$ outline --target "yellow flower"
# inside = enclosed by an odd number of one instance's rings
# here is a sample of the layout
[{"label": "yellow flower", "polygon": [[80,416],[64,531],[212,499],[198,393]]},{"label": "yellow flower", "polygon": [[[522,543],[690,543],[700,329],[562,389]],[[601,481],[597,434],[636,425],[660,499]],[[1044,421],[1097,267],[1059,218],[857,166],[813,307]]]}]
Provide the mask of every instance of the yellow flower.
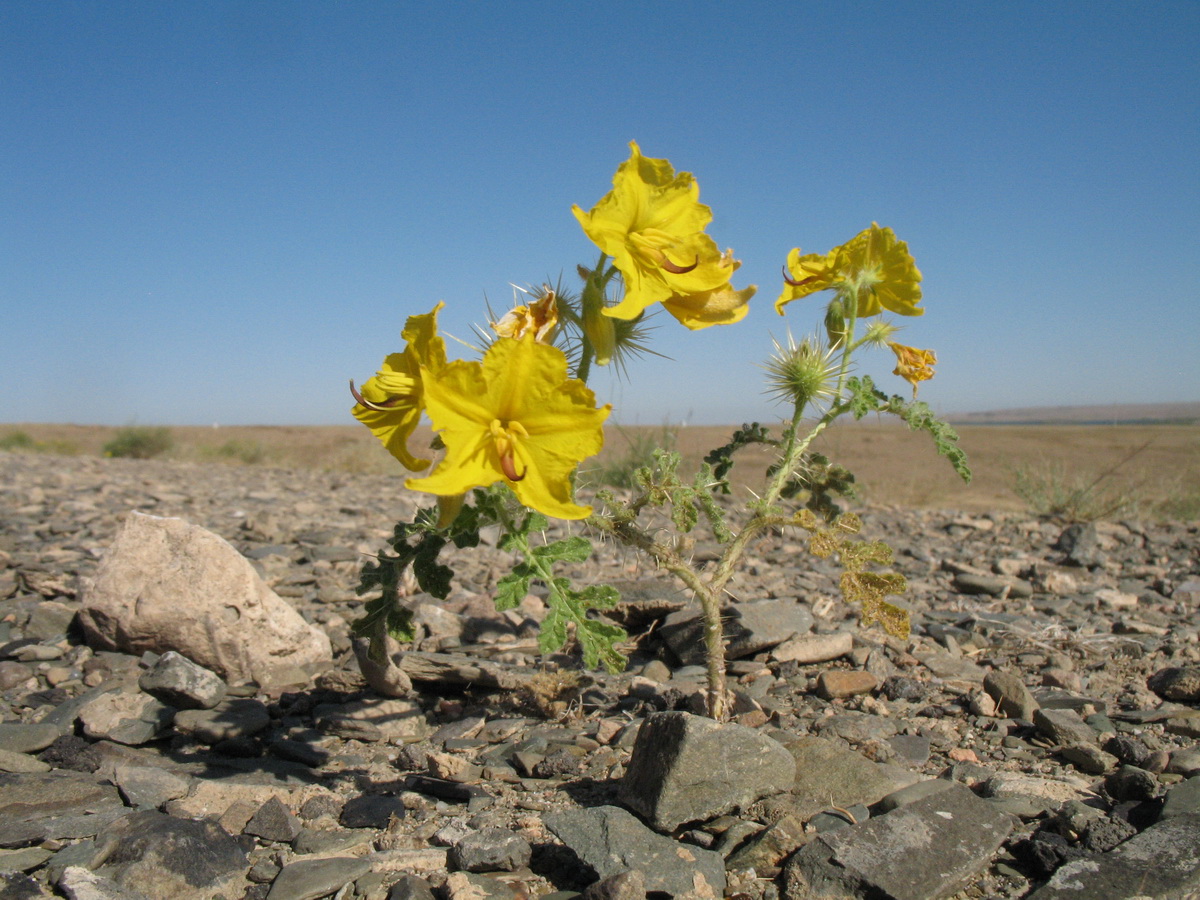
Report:
[{"label": "yellow flower", "polygon": [[497,322],[492,323],[493,330],[501,337],[520,338],[528,334],[533,334],[536,340],[543,343],[552,343],[554,329],[558,322],[557,296],[554,290],[545,286],[541,297],[526,305],[519,305],[511,310]]},{"label": "yellow flower", "polygon": [[784,273],[785,286],[775,305],[776,311],[783,316],[783,306],[792,301],[831,287],[836,278],[836,272],[833,267],[836,257],[836,250],[825,254],[811,254],[801,255],[800,248],[795,248],[789,253]]},{"label": "yellow flower", "polygon": [[568,378],[566,356],[558,349],[527,337],[520,340],[499,338],[487,351],[482,362],[455,361],[434,373],[426,373],[425,400],[427,411],[446,448],[446,455],[429,477],[407,480],[408,488],[444,496],[454,495],[502,481],[510,486],[524,505],[558,519],[587,518],[592,508],[574,503],[571,475],[580,461],[599,452],[603,445],[603,423],[611,410],[611,404],[596,409],[594,395],[581,380]]},{"label": "yellow flower", "polygon": [[898,364],[893,373],[907,380],[913,387],[914,400],[917,395],[918,385],[922,381],[931,379],[935,374],[932,367],[937,361],[934,351],[910,347],[889,341],[888,345],[897,356]]},{"label": "yellow flower", "polygon": [[352,380],[350,386],[357,402],[351,413],[367,426],[394,457],[410,470],[421,471],[429,466],[431,460],[413,457],[407,449],[407,441],[419,423],[423,408],[423,383],[428,374],[439,370],[447,364],[444,340],[437,335],[436,315],[445,304],[439,302],[429,314],[409,316],[401,336],[409,343],[404,351],[387,356],[380,370],[362,386],[361,392],[356,389]]},{"label": "yellow flower", "polygon": [[[620,303],[604,310],[605,314],[622,319],[633,319],[654,303],[716,291],[726,286],[737,263],[728,255],[722,254],[713,240],[702,231],[712,219],[711,209],[698,201],[699,189],[694,176],[687,172],[676,173],[668,160],[643,157],[637,144],[631,141],[632,156],[619,166],[613,181],[614,187],[589,213],[574,205],[573,212],[590,239],[609,257],[622,276],[626,293]],[[697,319],[690,328],[718,324]]]},{"label": "yellow flower", "polygon": [[920,282],[922,277],[905,243],[897,240],[892,230],[873,223],[870,227],[823,257],[817,254],[801,256],[798,248],[789,253],[784,289],[776,303],[776,309],[781,315],[787,303],[816,291],[834,288],[848,299],[858,298],[857,318],[863,318],[878,314],[884,309],[905,316],[923,315],[925,311],[917,306],[921,300]]}]

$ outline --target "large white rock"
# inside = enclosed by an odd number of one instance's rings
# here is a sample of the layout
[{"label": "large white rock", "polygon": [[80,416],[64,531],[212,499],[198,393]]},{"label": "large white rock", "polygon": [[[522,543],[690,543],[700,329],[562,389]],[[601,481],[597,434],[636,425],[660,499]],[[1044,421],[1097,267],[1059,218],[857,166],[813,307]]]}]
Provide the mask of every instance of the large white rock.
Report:
[{"label": "large white rock", "polygon": [[296,665],[314,671],[332,664],[332,652],[328,635],[308,623],[264,582],[246,559],[221,537],[178,518],[164,518],[133,512],[128,516],[101,561],[91,582],[84,585],[80,620],[92,648],[134,653],[175,651],[237,684],[252,680],[264,685],[272,682],[274,673]]}]

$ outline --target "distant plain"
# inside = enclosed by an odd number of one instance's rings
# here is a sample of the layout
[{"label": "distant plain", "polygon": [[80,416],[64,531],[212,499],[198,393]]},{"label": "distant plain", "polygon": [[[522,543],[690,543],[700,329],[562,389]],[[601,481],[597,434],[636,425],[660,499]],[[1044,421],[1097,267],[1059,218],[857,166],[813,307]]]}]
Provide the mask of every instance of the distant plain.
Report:
[{"label": "distant plain", "polygon": [[[863,503],[921,508],[955,509],[973,513],[1027,509],[1030,503],[1017,492],[1018,481],[1084,489],[1129,501],[1120,508],[1123,515],[1194,519],[1200,516],[1200,421],[1177,416],[1172,425],[1157,421],[1138,424],[965,424],[956,426],[975,476],[970,486],[962,484],[946,460],[939,458],[929,437],[891,421],[836,425],[819,438],[813,447],[856,474]],[[398,478],[406,474],[365,428],[351,424],[341,426],[174,426],[169,429],[173,446],[160,458],[185,462],[311,468],[352,473],[395,473]],[[691,466],[730,438],[732,426],[614,426],[607,430],[606,447],[598,460],[584,462],[583,481],[588,483],[590,467],[619,463],[635,448],[666,438]],[[0,424],[0,447],[21,452],[45,452],[99,456],[121,429],[108,426],[51,424]],[[732,482],[742,490],[757,484],[770,457],[764,448],[740,451]],[[420,429],[409,445],[418,454],[429,446],[430,431]]]}]

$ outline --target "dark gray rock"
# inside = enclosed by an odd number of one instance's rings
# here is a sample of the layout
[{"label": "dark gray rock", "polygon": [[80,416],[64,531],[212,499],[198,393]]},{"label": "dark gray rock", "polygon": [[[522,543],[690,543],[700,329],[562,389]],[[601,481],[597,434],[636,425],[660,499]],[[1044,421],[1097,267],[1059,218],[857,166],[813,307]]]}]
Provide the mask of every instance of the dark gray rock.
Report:
[{"label": "dark gray rock", "polygon": [[1131,766],[1124,766],[1104,779],[1105,792],[1116,801],[1142,801],[1152,799],[1158,795],[1160,786],[1154,775],[1146,770]]},{"label": "dark gray rock", "polygon": [[388,893],[387,900],[435,900],[432,885],[424,879],[412,874],[404,874],[393,884]]},{"label": "dark gray rock", "polygon": [[296,838],[303,827],[301,822],[282,802],[277,796],[273,796],[265,802],[244,826],[243,833],[253,835],[273,842],[289,842]]},{"label": "dark gray rock", "polygon": [[813,900],[826,897],[883,898],[890,900],[937,900],[951,895],[972,881],[1007,837],[1013,821],[963,786],[954,786],[856,826],[816,837],[789,860],[784,869],[784,900]]},{"label": "dark gray rock", "polygon": [[133,812],[97,836],[97,845],[108,851],[98,872],[114,879],[118,884],[144,891],[154,897],[168,897],[174,900],[209,900],[218,894],[232,892],[242,880],[248,868],[245,852],[234,838],[213,821],[180,819],[152,810]]},{"label": "dark gray rock", "polygon": [[175,651],[167,651],[145,672],[140,676],[138,683],[142,690],[176,709],[211,709],[224,699],[227,688],[225,683],[216,673],[192,661]]},{"label": "dark gray rock", "polygon": [[499,871],[510,871],[529,865],[533,851],[528,841],[516,834],[502,829],[491,828],[468,834],[451,848],[449,860],[455,868],[472,872]]},{"label": "dark gray rock", "polygon": [[392,817],[403,818],[405,814],[404,804],[398,797],[379,794],[370,794],[351,798],[342,808],[339,819],[341,825],[348,828],[386,828]]},{"label": "dark gray rock", "polygon": [[1102,816],[1087,824],[1083,834],[1083,846],[1088,852],[1099,853],[1108,852],[1137,833],[1137,829],[1125,820],[1108,816]]},{"label": "dark gray rock", "polygon": [[650,830],[631,814],[617,807],[602,806],[547,814],[543,822],[600,880],[631,870],[643,872],[647,892],[661,891],[676,895],[685,893],[698,898],[721,898],[726,884],[724,861],[717,853],[677,842]]},{"label": "dark gray rock", "polygon": [[1101,564],[1104,559],[1104,554],[1100,547],[1099,535],[1095,523],[1077,523],[1067,526],[1059,535],[1055,547],[1065,554],[1065,562],[1071,565],[1089,567]]},{"label": "dark gray rock", "polygon": [[93,745],[84,739],[72,734],[64,734],[54,740],[49,747],[37,755],[39,759],[55,768],[84,773],[96,772],[100,764],[100,755]]},{"label": "dark gray rock", "polygon": [[370,871],[370,863],[363,859],[347,857],[333,857],[314,860],[301,860],[285,865],[273,882],[267,896],[268,900],[316,900],[333,894],[349,883]]},{"label": "dark gray rock", "polygon": [[1067,862],[1058,868],[1046,884],[1029,895],[1029,900],[1129,900],[1136,897],[1151,900],[1182,900],[1200,892],[1200,816],[1189,815],[1169,819],[1153,826],[1121,843],[1112,851]]},{"label": "dark gray rock", "polygon": [[657,829],[669,832],[686,822],[708,819],[770,794],[786,792],[793,784],[796,766],[791,754],[780,744],[751,729],[735,724],[720,724],[713,720],[681,712],[654,713],[643,721],[618,795],[621,802],[646,818]]},{"label": "dark gray rock", "polygon": [[1200,815],[1200,776],[1194,776],[1170,788],[1165,795],[1159,819],[1165,819],[1188,815]]},{"label": "dark gray rock", "polygon": [[1149,688],[1165,700],[1188,703],[1200,701],[1200,666],[1165,667],[1151,675],[1147,682]]},{"label": "dark gray rock", "polygon": [[51,900],[52,895],[46,892],[40,883],[24,873],[0,873],[0,896],[7,900]]}]

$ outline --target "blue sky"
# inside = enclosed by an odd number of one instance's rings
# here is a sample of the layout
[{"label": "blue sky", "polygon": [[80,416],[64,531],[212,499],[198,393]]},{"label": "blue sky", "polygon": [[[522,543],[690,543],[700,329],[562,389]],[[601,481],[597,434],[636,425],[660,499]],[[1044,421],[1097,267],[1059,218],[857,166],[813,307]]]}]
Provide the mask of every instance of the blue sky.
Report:
[{"label": "blue sky", "polygon": [[[906,240],[924,274],[926,316],[902,321],[901,341],[939,352],[938,376],[920,392],[940,412],[1067,404],[1197,401],[1200,392],[1200,4],[1193,2],[966,3],[626,2],[581,3],[37,2],[0,3],[0,304],[3,308],[0,421],[171,424],[349,424],[347,378],[366,379],[399,342],[404,318],[445,299],[444,330],[459,337],[512,300],[511,283],[538,283],[596,257],[569,209],[592,206],[607,190],[630,141],[696,175],[715,219],[707,231],[744,261],[735,283],[761,286],[742,324],[692,333],[660,314],[655,347],[674,359],[637,362],[627,383],[601,373],[591,384],[624,423],[737,422],[780,414],[762,395],[761,363],[775,338],[812,331],[822,314],[818,300],[794,302],[783,319],[772,310],[788,249],[823,252],[877,220]],[[886,351],[860,362],[887,390],[904,391]]]}]

